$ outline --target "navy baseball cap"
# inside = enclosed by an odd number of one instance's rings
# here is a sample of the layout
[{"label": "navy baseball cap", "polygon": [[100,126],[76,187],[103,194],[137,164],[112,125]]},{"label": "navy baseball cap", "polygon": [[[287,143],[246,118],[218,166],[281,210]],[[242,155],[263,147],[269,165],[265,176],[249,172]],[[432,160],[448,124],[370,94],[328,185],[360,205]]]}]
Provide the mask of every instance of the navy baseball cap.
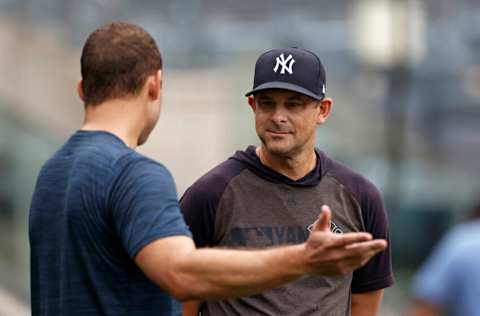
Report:
[{"label": "navy baseball cap", "polygon": [[301,48],[292,47],[283,49],[273,49],[262,54],[258,59],[255,66],[254,82],[253,89],[245,95],[249,96],[263,90],[270,89],[284,89],[297,92],[311,97],[317,100],[323,99],[326,91],[326,81],[325,70],[318,56],[312,52]]}]

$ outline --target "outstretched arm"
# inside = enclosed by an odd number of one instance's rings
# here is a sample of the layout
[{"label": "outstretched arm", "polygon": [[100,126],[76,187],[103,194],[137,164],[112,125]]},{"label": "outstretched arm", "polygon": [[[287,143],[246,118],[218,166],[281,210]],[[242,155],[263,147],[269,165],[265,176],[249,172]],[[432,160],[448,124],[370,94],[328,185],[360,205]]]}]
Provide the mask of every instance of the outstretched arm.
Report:
[{"label": "outstretched arm", "polygon": [[149,244],[140,251],[135,258],[137,264],[151,280],[169,292],[181,301],[210,298],[219,299],[252,295],[281,285],[294,280],[305,274],[330,275],[337,275],[349,273],[367,262],[372,256],[386,247],[386,240],[371,240],[371,235],[367,233],[349,233],[341,235],[330,233],[329,226],[332,211],[327,207],[323,207],[323,211],[307,241],[302,244],[254,251],[218,249],[196,249],[193,242],[190,238],[182,236],[169,237],[160,239]]}]

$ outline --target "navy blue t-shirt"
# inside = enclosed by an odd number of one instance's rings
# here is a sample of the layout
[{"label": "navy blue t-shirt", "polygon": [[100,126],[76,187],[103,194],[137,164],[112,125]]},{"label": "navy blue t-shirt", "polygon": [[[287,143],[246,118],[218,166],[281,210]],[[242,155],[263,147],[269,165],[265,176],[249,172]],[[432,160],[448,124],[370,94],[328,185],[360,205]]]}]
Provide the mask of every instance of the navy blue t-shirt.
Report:
[{"label": "navy blue t-shirt", "polygon": [[78,131],[45,163],[39,174],[30,209],[29,232],[31,251],[31,295],[33,315],[181,315],[181,307],[178,302],[148,279],[136,265],[134,259],[139,250],[151,242],[164,237],[178,235],[191,236],[179,210],[174,182],[168,170],[162,165],[130,149],[118,138],[110,133],[98,131]]}]

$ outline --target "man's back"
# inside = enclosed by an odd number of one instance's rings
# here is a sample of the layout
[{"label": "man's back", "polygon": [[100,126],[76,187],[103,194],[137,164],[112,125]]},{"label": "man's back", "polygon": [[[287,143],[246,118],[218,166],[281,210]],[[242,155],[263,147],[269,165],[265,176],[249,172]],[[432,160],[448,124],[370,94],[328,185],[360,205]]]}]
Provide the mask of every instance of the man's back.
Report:
[{"label": "man's back", "polygon": [[39,175],[30,210],[30,223],[32,302],[33,315],[125,315],[129,314],[142,315],[170,315],[179,313],[178,303],[146,278],[133,260],[137,252],[148,242],[164,236],[189,234],[179,214],[173,181],[167,170],[162,166],[128,148],[119,138],[107,132],[77,131],[44,166]]}]

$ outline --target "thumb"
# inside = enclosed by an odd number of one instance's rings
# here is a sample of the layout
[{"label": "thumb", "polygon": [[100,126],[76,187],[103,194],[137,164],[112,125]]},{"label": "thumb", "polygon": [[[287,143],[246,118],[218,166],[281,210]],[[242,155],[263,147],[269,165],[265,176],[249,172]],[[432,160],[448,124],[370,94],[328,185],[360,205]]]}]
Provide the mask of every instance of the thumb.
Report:
[{"label": "thumb", "polygon": [[329,231],[330,229],[331,212],[330,208],[326,205],[323,205],[321,211],[321,212],[318,218],[315,222],[312,231]]}]

